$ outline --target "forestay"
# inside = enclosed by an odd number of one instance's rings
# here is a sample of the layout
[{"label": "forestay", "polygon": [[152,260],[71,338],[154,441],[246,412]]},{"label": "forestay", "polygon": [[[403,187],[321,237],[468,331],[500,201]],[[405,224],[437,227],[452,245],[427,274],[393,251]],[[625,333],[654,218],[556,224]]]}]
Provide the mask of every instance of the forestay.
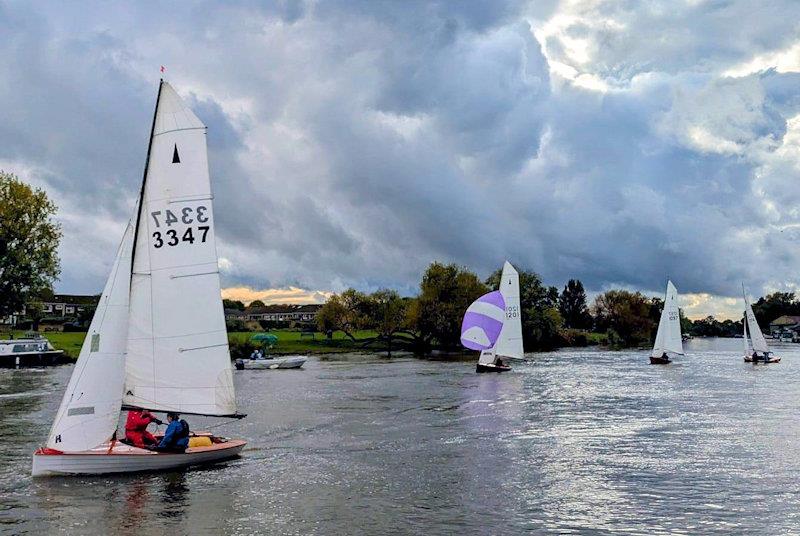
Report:
[{"label": "forestay", "polygon": [[67,452],[81,451],[93,448],[111,438],[117,426],[123,390],[128,324],[129,290],[131,258],[134,231],[132,222],[129,222],[81,349],[79,356],[52,427],[47,443],[47,447]]},{"label": "forestay", "polygon": [[651,355],[654,357],[661,357],[665,352],[676,354],[683,355],[682,337],[680,323],[680,315],[677,297],[677,290],[670,280],[667,285],[664,305],[659,324],[655,342]]},{"label": "forestay", "polygon": [[524,356],[522,336],[519,279],[519,275],[513,266],[506,261],[503,268],[500,284],[500,289],[505,305],[505,317],[502,329],[494,348],[494,354],[499,357],[507,357],[521,360]]},{"label": "forestay", "polygon": [[765,339],[758,324],[750,303],[745,293],[744,298],[746,309],[745,314],[747,321],[748,328],[750,332],[750,337],[752,342],[753,348],[756,352],[766,352],[769,350]]},{"label": "forestay", "polygon": [[141,197],[133,259],[129,329],[123,404],[130,406],[157,410],[222,416],[234,414],[236,409],[227,337],[221,300],[211,191],[208,168],[205,126],[184,103],[168,83],[161,82]]}]

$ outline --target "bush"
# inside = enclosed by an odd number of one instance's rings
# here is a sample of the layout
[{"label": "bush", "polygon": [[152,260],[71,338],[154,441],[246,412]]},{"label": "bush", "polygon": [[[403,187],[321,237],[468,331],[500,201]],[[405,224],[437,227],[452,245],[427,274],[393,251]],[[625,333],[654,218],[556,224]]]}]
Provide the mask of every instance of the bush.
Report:
[{"label": "bush", "polygon": [[262,348],[261,346],[248,340],[247,341],[235,340],[230,340],[229,343],[230,354],[232,359],[248,359],[254,350]]},{"label": "bush", "polygon": [[244,321],[237,319],[226,319],[226,328],[228,332],[233,332],[248,331],[247,327]]}]

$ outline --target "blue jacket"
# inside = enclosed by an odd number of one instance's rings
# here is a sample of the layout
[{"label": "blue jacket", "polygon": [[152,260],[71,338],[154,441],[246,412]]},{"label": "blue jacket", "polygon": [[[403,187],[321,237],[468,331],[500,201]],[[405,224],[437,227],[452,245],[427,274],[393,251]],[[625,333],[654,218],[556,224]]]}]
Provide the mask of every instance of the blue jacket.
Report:
[{"label": "blue jacket", "polygon": [[179,437],[183,430],[183,428],[179,420],[174,420],[169,424],[161,441],[158,446],[160,448],[166,448],[187,449],[189,442],[189,437]]}]

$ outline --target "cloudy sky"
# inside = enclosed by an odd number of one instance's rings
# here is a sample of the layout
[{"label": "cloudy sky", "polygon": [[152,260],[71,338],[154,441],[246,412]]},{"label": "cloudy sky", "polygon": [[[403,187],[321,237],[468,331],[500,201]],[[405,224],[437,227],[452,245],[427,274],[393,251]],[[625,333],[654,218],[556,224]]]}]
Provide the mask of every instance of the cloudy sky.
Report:
[{"label": "cloudy sky", "polygon": [[0,1],[0,167],[46,190],[58,204],[63,227],[61,292],[99,293],[140,184],[160,66],[166,65],[168,78],[209,128],[208,139],[223,282],[230,296],[302,301],[353,286],[365,290],[387,287],[414,294],[422,271],[433,260],[461,263],[486,276],[507,258],[520,267],[539,271],[547,283],[560,286],[575,276],[593,293],[616,285],[661,294],[667,276],[677,284],[690,315],[737,315],[742,280],[753,294],[798,287],[800,125],[800,3],[793,1],[762,3],[709,0],[629,2],[579,1],[296,1],[217,3],[48,4]]}]

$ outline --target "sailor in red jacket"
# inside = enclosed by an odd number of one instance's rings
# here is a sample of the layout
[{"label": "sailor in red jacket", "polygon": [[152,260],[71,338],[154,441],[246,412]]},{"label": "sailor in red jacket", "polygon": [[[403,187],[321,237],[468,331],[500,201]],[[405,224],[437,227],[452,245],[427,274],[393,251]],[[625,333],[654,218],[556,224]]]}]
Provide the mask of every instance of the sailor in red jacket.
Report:
[{"label": "sailor in red jacket", "polygon": [[125,428],[126,441],[131,445],[142,448],[159,443],[151,433],[147,431],[147,427],[152,421],[160,425],[163,423],[147,410],[132,410],[128,412]]}]

